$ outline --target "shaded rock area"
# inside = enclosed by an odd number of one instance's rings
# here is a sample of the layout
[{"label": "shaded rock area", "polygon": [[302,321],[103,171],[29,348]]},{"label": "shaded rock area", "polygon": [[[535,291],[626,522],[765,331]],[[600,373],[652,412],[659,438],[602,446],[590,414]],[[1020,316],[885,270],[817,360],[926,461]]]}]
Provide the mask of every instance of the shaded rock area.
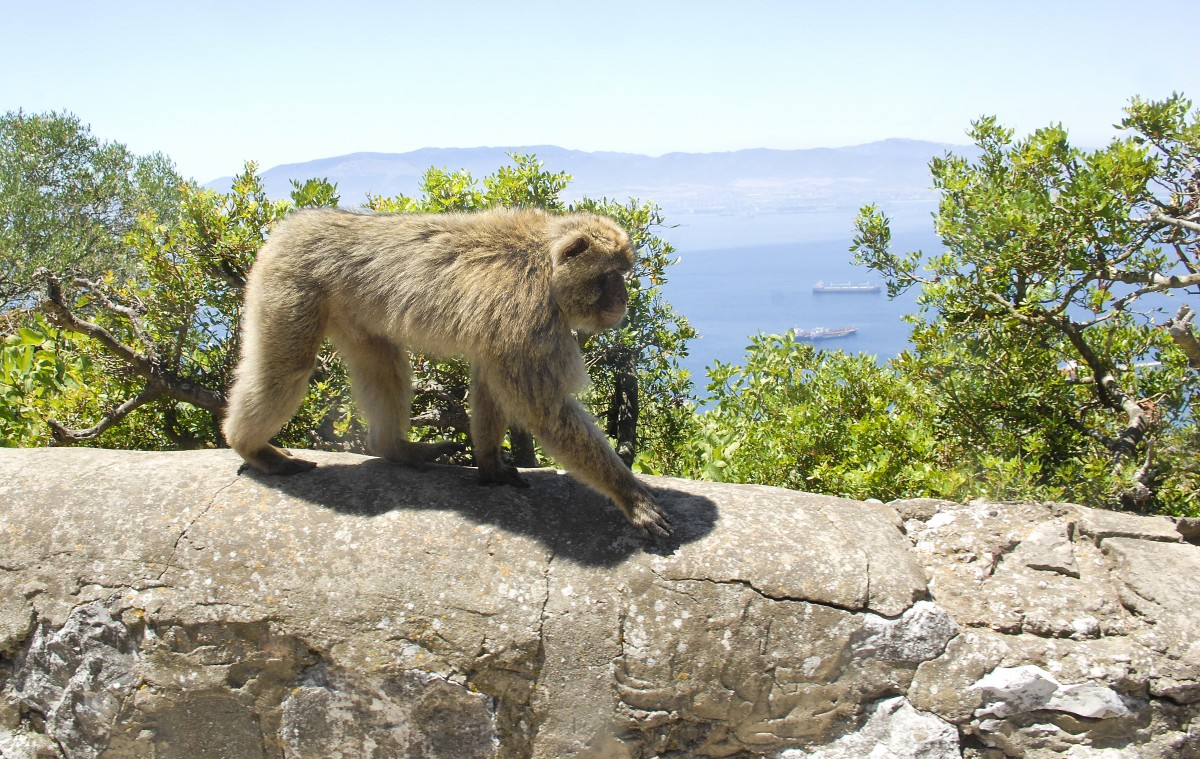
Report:
[{"label": "shaded rock area", "polygon": [[0,758],[258,759],[428,757],[787,757],[1200,757],[1200,548],[1184,540],[1190,525],[1060,504],[904,501],[883,506],[770,488],[645,478],[678,529],[668,546],[649,547],[609,503],[558,471],[530,470],[531,489],[478,488],[473,470],[442,466],[419,472],[367,457],[313,452],[319,468],[287,479],[238,472],[240,460],[228,451],[165,453],[57,449],[0,451]]}]

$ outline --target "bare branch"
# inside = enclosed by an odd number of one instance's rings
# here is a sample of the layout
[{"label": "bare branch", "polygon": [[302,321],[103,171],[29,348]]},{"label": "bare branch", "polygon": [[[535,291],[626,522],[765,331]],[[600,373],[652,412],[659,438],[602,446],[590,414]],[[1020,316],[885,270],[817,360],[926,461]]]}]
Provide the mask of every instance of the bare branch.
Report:
[{"label": "bare branch", "polygon": [[1098,399],[1105,407],[1125,414],[1127,421],[1125,428],[1109,447],[1117,459],[1132,453],[1144,438],[1150,426],[1150,414],[1120,386],[1110,365],[1098,355],[1084,338],[1081,328],[1065,319],[1057,320],[1056,325],[1068,339],[1093,374]]},{"label": "bare branch", "polygon": [[154,380],[160,382],[164,386],[166,395],[176,399],[204,409],[220,417],[224,415],[227,400],[224,394],[170,373],[155,371]]},{"label": "bare branch", "polygon": [[1146,454],[1143,464],[1133,473],[1131,486],[1120,494],[1120,498],[1124,507],[1131,510],[1146,512],[1153,498],[1155,481],[1159,473],[1158,467],[1154,466],[1154,439],[1147,441]]},{"label": "bare branch", "polygon": [[92,427],[80,430],[70,430],[51,418],[46,420],[54,440],[53,445],[69,445],[94,439],[139,407],[164,397],[164,389],[156,383],[151,383],[136,396],[119,405],[106,414]]},{"label": "bare branch", "polygon": [[446,388],[442,383],[430,378],[414,378],[413,385],[414,392],[430,396],[450,405],[457,404],[461,404],[460,398],[451,390]]},{"label": "bare branch", "polygon": [[454,404],[449,408],[443,409],[433,408],[411,418],[411,426],[427,426],[442,429],[452,429],[465,432],[469,431],[469,417],[462,405]]},{"label": "bare branch", "polygon": [[124,361],[139,375],[148,378],[152,376],[154,368],[150,358],[127,346],[102,326],[77,317],[66,304],[63,299],[61,283],[57,277],[44,268],[39,268],[34,274],[47,282],[47,299],[45,303],[51,319],[58,325],[78,333],[87,335],[95,339],[111,352]]},{"label": "bare branch", "polygon": [[1175,316],[1165,322],[1164,326],[1171,337],[1188,358],[1188,366],[1193,369],[1200,369],[1200,340],[1196,337],[1191,328],[1191,323],[1195,313],[1189,306],[1183,304]]},{"label": "bare branch", "polygon": [[1182,229],[1189,229],[1193,232],[1200,232],[1200,224],[1186,219],[1177,219],[1173,216],[1169,216],[1160,211],[1151,211],[1151,214],[1144,219],[1134,219],[1133,221],[1140,223],[1152,223],[1157,221],[1161,221],[1173,227],[1179,227]]},{"label": "bare branch", "polygon": [[1023,324],[1032,325],[1045,323],[1046,319],[1035,316],[1022,312],[1009,301],[993,291],[984,289],[981,294],[988,300],[1001,307],[1012,317]]},{"label": "bare branch", "polygon": [[146,358],[152,364],[157,363],[158,357],[152,342],[146,334],[141,323],[141,314],[137,309],[117,303],[110,298],[94,281],[81,277],[76,277],[73,282],[79,287],[85,289],[98,299],[105,308],[126,318],[138,339],[146,347]]},{"label": "bare branch", "polygon": [[1173,289],[1178,289],[1200,285],[1200,274],[1190,274],[1182,276],[1174,275],[1166,275],[1149,272],[1134,272],[1107,268],[1102,271],[1104,278],[1129,284],[1146,285],[1144,292],[1154,292]]}]

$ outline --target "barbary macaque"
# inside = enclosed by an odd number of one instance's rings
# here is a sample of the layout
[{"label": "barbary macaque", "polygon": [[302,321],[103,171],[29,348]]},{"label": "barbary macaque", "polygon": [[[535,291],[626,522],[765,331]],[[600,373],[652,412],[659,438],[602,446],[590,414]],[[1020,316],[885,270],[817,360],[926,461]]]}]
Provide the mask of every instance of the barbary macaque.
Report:
[{"label": "barbary macaque", "polygon": [[412,388],[408,349],[467,359],[471,367],[471,436],[480,482],[528,486],[517,470],[501,461],[501,443],[507,427],[514,422],[533,433],[551,456],[592,488],[610,497],[633,525],[656,539],[670,534],[669,521],[613,449],[596,423],[573,395],[586,384],[586,370],[573,330],[591,334],[619,324],[627,307],[625,276],[636,260],[627,233],[613,221],[593,214],[552,215],[538,210],[494,210],[474,213],[393,214],[316,209],[296,212],[273,229],[246,279],[241,355],[222,428],[227,442],[254,468],[268,474],[296,474],[316,466],[268,443],[301,403],[321,342],[328,336],[347,363],[355,396],[368,422],[368,451],[396,462],[418,466],[459,449],[455,442],[427,443],[409,441]]}]

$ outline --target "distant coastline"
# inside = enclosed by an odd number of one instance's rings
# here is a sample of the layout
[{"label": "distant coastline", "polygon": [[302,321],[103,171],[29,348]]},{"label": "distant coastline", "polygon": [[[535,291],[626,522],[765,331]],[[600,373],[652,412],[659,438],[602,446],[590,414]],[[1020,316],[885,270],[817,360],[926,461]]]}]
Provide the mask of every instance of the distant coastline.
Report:
[{"label": "distant coastline", "polygon": [[[564,196],[571,200],[583,197],[634,198],[657,203],[676,217],[701,216],[818,213],[859,206],[866,201],[894,207],[918,204],[930,208],[935,200],[928,171],[929,160],[950,150],[963,155],[973,153],[973,146],[902,139],[891,139],[856,146],[799,150],[754,149],[712,153],[669,153],[661,156],[572,150],[549,145],[464,148],[430,148],[403,153],[356,153],[273,167],[260,171],[267,191],[272,198],[286,198],[291,190],[290,180],[324,177],[338,184],[343,205],[358,206],[371,194],[387,196],[416,193],[423,173],[432,166],[452,171],[465,170],[478,179],[510,163],[509,153],[535,153],[550,171],[565,171],[574,177]],[[220,177],[204,185],[219,190],[228,190],[232,177]]]}]

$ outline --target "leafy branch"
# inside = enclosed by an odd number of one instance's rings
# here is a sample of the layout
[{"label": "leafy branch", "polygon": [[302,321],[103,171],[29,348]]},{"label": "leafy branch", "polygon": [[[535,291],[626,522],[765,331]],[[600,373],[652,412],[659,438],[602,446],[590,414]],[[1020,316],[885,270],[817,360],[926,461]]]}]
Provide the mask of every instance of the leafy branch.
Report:
[{"label": "leafy branch", "polygon": [[74,279],[75,286],[93,295],[99,303],[111,313],[123,319],[141,344],[139,348],[129,345],[103,326],[78,315],[66,301],[60,279],[42,267],[35,275],[47,285],[44,306],[51,321],[58,326],[89,337],[101,344],[109,353],[123,361],[134,374],[145,380],[145,385],[140,392],[106,412],[96,424],[86,429],[70,429],[54,420],[46,420],[57,444],[71,444],[94,439],[140,407],[163,398],[170,398],[197,406],[220,418],[224,412],[226,400],[222,392],[206,387],[167,369],[163,364],[153,343],[148,337],[137,309],[117,304],[93,281],[80,277]]}]

